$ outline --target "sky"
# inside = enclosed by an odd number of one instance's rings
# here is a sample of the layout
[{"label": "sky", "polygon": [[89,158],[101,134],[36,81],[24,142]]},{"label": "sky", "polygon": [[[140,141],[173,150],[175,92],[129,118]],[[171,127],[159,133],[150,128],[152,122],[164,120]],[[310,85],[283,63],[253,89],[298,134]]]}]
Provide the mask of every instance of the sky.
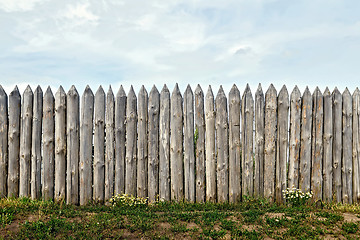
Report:
[{"label": "sky", "polygon": [[285,83],[290,94],[296,84],[302,92],[307,85],[312,92],[318,85],[323,92],[327,85],[332,91],[336,85],[342,93],[347,86],[352,93],[360,84],[360,1],[355,0],[171,0],[13,0],[0,0],[0,83],[9,94],[16,84],[22,92],[28,84],[34,90],[38,84],[45,90],[49,84],[55,92],[61,84],[67,92],[73,83],[81,95],[86,85],[90,86],[94,93],[101,84],[105,90],[111,85],[115,93],[122,84],[127,92],[132,84],[137,92],[143,84],[149,92],[154,83],[160,91],[165,83],[171,91],[177,82],[183,92],[189,83],[194,90],[199,83],[205,92],[208,85],[212,85],[215,94],[221,84],[227,92],[235,83],[242,94],[248,82],[253,93],[261,82],[264,93],[272,82],[278,91]]}]

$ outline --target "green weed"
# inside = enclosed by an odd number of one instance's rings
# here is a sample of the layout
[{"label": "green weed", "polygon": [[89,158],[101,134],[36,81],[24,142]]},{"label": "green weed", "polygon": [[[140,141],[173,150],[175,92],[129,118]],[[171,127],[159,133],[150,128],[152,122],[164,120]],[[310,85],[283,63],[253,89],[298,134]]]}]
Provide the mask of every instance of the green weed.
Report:
[{"label": "green weed", "polygon": [[357,232],[359,228],[359,227],[356,223],[350,222],[345,222],[344,224],[343,222],[342,229],[343,231],[348,234],[353,234],[357,233]]}]

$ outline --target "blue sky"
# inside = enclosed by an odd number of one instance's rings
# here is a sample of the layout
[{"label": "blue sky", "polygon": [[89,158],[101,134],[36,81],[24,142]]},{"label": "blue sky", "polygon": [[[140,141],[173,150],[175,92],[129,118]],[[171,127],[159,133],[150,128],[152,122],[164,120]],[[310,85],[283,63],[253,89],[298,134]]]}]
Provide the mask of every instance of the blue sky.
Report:
[{"label": "blue sky", "polygon": [[88,83],[95,92],[100,83],[106,90],[110,84],[116,92],[121,83],[127,92],[132,84],[137,92],[143,84],[149,90],[154,83],[160,90],[165,82],[171,90],[177,81],[183,93],[188,83],[194,88],[199,82],[205,91],[210,83],[216,92],[221,83],[227,92],[235,82],[242,93],[247,82],[254,93],[259,82],[265,91],[272,82],[278,91],[285,83],[290,93],[296,83],[302,92],[307,85],[312,91],[317,85],[323,91],[327,85],[332,90],[336,85],[342,92],[347,86],[352,93],[360,82],[360,0],[181,0],[127,0],[93,0],[85,1],[63,0],[0,0],[0,84],[9,92],[17,83],[22,92],[28,83],[34,89],[39,84],[44,90],[49,84],[55,92],[61,83],[66,91],[74,84],[81,94]]}]

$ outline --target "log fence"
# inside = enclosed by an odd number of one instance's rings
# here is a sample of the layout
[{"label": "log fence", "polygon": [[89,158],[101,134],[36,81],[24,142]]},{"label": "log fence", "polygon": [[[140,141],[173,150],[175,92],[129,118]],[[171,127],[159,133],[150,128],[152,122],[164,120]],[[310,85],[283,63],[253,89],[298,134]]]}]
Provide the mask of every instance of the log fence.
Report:
[{"label": "log fence", "polygon": [[249,84],[242,93],[235,84],[227,96],[221,86],[215,97],[210,85],[205,95],[199,84],[193,92],[189,84],[182,95],[177,83],[171,94],[166,85],[159,91],[154,85],[149,93],[142,86],[137,96],[132,86],[127,95],[121,86],[115,96],[111,87],[106,91],[100,86],[94,94],[88,85],[81,97],[73,85],[66,94],[61,85],[54,96],[50,87],[43,93],[39,85],[33,92],[29,85],[21,95],[17,87],[8,95],[0,85],[0,197],[25,197],[59,201],[63,199],[69,204],[84,205],[91,201],[106,202],[114,195],[123,193],[141,197],[148,197],[149,201],[166,200],[197,202],[236,202],[248,197],[264,197],[272,201],[281,203],[285,201],[282,192],[289,187],[298,188],[305,192],[312,191],[314,200],[332,201],[357,204],[360,200],[360,92],[357,88],[352,95],[346,87],[342,95],[336,87],[332,93],[327,87],[323,93],[317,87],[312,95],[307,87],[302,95],[296,86],[290,95],[285,85],[278,93],[272,84],[264,94],[260,83],[253,97]]}]

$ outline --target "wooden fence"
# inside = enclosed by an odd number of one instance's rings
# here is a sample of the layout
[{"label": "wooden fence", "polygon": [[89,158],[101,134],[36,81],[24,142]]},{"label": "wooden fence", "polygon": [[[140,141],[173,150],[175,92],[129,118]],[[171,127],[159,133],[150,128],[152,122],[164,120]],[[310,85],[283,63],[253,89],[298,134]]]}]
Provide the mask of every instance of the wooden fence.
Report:
[{"label": "wooden fence", "polygon": [[242,95],[235,84],[227,96],[221,86],[215,98],[210,85],[205,95],[199,84],[193,92],[189,85],[182,96],[177,84],[171,94],[165,84],[160,93],[154,85],[149,94],[143,86],[137,96],[132,87],[127,95],[121,86],[115,97],[111,88],[105,93],[101,85],[95,94],[87,86],[81,98],[73,85],[67,94],[61,86],[54,96],[49,87],[44,94],[39,86],[33,92],[29,86],[21,96],[17,87],[8,96],[0,85],[0,197],[27,197],[59,200],[63,199],[70,204],[85,204],[92,200],[102,202],[109,200],[113,195],[123,193],[149,198],[150,202],[159,199],[178,201],[184,199],[193,202],[238,202],[245,196],[264,197],[272,201],[283,202],[282,190],[293,186],[306,192],[313,191],[314,199],[351,203],[360,202],[359,168],[360,148],[360,92],[357,88],[352,96],[347,88],[342,95],[336,88],[331,94],[327,87],[323,94],[317,87],[312,95],[307,87],[302,95],[296,86],[290,95],[285,86],[278,93],[272,84],[264,95],[260,84],[254,97],[248,85]]}]

